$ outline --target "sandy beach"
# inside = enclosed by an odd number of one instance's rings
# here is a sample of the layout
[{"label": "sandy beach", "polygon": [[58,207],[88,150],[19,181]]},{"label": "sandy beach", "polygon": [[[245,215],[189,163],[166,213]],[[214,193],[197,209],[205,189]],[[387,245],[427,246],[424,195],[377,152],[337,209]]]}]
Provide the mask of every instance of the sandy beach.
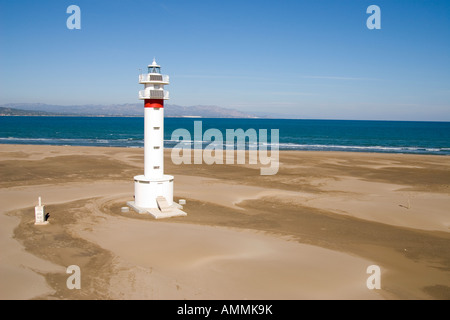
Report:
[{"label": "sandy beach", "polygon": [[[280,172],[271,176],[261,176],[259,165],[173,165],[168,149],[165,154],[165,172],[175,176],[174,198],[187,200],[184,210],[189,216],[160,220],[132,212],[122,213],[120,209],[133,199],[133,177],[143,172],[143,149],[58,146],[0,145],[0,280],[0,299],[450,299],[450,161],[446,156],[300,151],[280,151]],[[80,290],[68,290],[66,268],[71,265],[79,265],[83,283]],[[368,290],[366,268],[372,265],[381,267],[381,289]],[[34,208],[41,195],[50,223],[44,226],[34,226]]]}]

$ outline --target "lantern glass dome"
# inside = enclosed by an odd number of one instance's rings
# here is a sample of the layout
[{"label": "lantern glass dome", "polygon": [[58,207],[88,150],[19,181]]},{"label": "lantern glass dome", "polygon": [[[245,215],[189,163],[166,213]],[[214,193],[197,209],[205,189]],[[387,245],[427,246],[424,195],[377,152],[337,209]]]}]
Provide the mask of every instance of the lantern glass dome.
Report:
[{"label": "lantern glass dome", "polygon": [[148,69],[148,73],[155,73],[160,74],[160,67],[158,66],[149,66]]}]

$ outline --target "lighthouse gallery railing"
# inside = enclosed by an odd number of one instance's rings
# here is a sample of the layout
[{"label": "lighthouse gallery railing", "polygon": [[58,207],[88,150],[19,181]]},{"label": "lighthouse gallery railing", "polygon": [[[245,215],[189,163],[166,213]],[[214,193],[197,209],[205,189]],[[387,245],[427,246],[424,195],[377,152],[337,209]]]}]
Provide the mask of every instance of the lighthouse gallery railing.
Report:
[{"label": "lighthouse gallery railing", "polygon": [[152,74],[140,74],[139,77],[139,81],[142,82],[152,82],[169,83],[169,77],[168,75]]},{"label": "lighthouse gallery railing", "polygon": [[140,90],[139,93],[139,98],[142,99],[169,99],[169,92],[164,90]]}]

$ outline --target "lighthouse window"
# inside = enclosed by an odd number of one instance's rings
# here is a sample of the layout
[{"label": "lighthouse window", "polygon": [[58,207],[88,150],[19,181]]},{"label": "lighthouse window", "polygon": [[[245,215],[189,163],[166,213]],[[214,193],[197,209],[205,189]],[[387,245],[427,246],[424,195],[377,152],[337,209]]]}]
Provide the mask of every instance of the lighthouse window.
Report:
[{"label": "lighthouse window", "polygon": [[160,147],[158,146],[154,146],[154,149],[160,149]]},{"label": "lighthouse window", "polygon": [[152,167],[155,169],[159,169],[161,167],[157,166]]},{"label": "lighthouse window", "polygon": [[159,130],[161,128],[159,127],[154,127],[154,130]]}]

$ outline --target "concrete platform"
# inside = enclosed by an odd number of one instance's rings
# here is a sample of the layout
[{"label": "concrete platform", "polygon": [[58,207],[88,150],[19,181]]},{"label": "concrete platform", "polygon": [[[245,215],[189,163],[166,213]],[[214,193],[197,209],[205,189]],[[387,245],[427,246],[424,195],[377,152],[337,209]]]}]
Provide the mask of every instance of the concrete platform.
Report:
[{"label": "concrete platform", "polygon": [[140,214],[149,214],[155,218],[156,219],[168,218],[172,217],[183,216],[188,216],[186,215],[188,214],[181,210],[180,209],[181,206],[174,202],[172,206],[169,206],[165,205],[164,201],[162,201],[163,211],[158,208],[145,208],[139,207],[135,205],[134,201],[130,201],[126,204],[135,211]]},{"label": "concrete platform", "polygon": [[45,222],[35,222],[34,225],[47,225],[50,223],[47,221],[43,221]]}]

